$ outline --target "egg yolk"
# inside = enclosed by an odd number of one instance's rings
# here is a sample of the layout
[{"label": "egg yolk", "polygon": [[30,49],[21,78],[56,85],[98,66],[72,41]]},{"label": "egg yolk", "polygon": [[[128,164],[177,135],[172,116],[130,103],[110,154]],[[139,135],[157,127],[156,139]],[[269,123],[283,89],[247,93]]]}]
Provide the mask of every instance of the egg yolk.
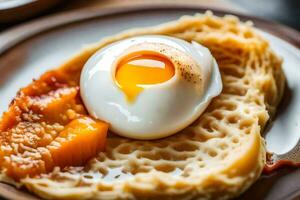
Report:
[{"label": "egg yolk", "polygon": [[162,83],[170,79],[174,76],[175,72],[174,66],[171,61],[167,58],[155,52],[137,52],[129,55],[122,59],[119,63],[117,67],[115,76],[118,87],[125,93],[126,97],[129,102],[133,102],[137,96],[143,89],[142,85],[146,85],[157,84]]}]

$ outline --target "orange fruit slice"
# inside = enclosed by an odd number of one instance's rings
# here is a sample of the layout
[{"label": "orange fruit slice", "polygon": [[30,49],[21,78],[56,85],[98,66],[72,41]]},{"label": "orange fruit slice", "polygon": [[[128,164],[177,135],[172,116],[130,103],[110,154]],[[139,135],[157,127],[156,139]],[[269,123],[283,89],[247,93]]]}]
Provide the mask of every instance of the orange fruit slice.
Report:
[{"label": "orange fruit slice", "polygon": [[70,71],[62,69],[58,69],[46,73],[25,88],[21,89],[10,105],[8,111],[4,113],[0,121],[0,170],[2,170],[10,177],[17,180],[27,177],[31,177],[52,171],[55,166],[62,167],[83,165],[90,159],[96,156],[97,153],[104,150],[108,124],[104,122],[90,118],[87,114],[80,97],[78,84],[79,80],[80,70],[75,69]]},{"label": "orange fruit slice", "polygon": [[49,150],[52,157],[54,166],[58,166],[62,167],[69,166],[78,166],[82,165],[94,156],[100,151],[104,151],[105,147],[105,142],[106,136],[108,129],[108,124],[100,121],[95,121],[87,117],[76,119],[70,122],[54,141],[50,143],[47,147]]}]

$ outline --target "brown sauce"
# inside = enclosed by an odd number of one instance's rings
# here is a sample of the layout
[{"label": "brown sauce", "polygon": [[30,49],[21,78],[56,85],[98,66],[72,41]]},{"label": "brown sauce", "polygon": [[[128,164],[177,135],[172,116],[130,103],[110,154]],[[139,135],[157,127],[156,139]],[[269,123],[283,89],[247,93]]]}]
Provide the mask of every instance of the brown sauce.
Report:
[{"label": "brown sauce", "polygon": [[276,154],[268,153],[267,154],[267,160],[263,170],[264,175],[265,174],[269,174],[277,170],[278,169],[288,167],[299,167],[300,169],[300,163],[294,162],[290,160],[279,159],[277,155]]}]

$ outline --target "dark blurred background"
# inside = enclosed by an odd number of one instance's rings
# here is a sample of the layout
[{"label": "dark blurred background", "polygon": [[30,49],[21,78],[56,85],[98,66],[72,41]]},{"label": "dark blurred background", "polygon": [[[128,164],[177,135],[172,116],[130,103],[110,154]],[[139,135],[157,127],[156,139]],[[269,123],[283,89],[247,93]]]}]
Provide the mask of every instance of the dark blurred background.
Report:
[{"label": "dark blurred background", "polygon": [[197,4],[212,7],[243,12],[275,21],[279,22],[294,28],[300,31],[300,0],[0,0],[0,31],[6,30],[8,28],[26,21],[39,17],[60,12],[88,7],[97,7],[102,8],[131,6],[157,4],[171,4],[173,3],[185,5],[190,4]]},{"label": "dark blurred background", "polygon": [[230,1],[234,2],[251,13],[251,14],[282,23],[294,28],[300,31],[300,0],[232,0]]}]

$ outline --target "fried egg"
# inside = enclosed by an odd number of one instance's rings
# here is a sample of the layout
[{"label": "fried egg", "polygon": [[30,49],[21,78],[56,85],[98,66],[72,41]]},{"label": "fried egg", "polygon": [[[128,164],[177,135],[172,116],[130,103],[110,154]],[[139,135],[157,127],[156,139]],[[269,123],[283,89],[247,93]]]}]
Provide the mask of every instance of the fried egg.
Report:
[{"label": "fried egg", "polygon": [[222,89],[222,82],[218,66],[215,60],[208,49],[196,42],[190,43],[180,39],[166,36],[152,35],[134,37],[116,42],[96,52],[87,62],[82,71],[80,81],[80,90],[83,101],[90,115],[98,119],[104,120],[110,124],[110,130],[115,133],[125,137],[137,139],[157,139],[165,137],[175,133],[181,130],[189,125],[200,116],[209,104],[212,98],[220,94]]}]

